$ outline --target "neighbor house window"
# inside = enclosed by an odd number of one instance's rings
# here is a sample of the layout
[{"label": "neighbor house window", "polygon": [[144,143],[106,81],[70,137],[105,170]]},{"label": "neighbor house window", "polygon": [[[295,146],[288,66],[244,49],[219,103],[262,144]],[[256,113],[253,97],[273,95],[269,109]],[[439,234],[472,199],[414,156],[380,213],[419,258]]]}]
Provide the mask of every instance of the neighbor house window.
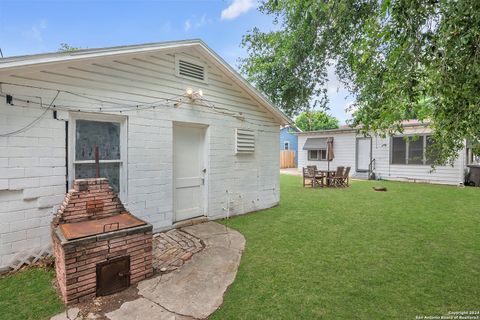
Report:
[{"label": "neighbor house window", "polygon": [[398,164],[423,165],[431,164],[435,158],[432,156],[428,156],[426,151],[432,143],[430,136],[424,135],[418,136],[396,137],[392,137],[391,148],[391,164]]},{"label": "neighbor house window", "polygon": [[424,138],[425,137],[421,136],[416,138],[412,138],[414,137],[409,138],[408,143],[408,164],[423,164],[424,160]]},{"label": "neighbor house window", "polygon": [[108,121],[106,117],[105,120],[73,119],[72,145],[73,149],[72,170],[72,175],[75,179],[90,178],[95,178],[96,174],[95,155],[95,147],[98,146],[99,150],[99,155],[100,177],[108,178],[110,184],[116,193],[121,193],[122,177],[122,172],[124,164],[124,157],[122,131],[122,125],[121,121]]},{"label": "neighbor house window", "polygon": [[308,160],[317,161],[322,160],[326,160],[327,158],[327,153],[326,149],[320,149],[318,150],[308,150]]},{"label": "neighbor house window", "polygon": [[284,144],[284,150],[289,150],[290,149],[289,146],[289,144],[290,146],[289,141],[285,141]]},{"label": "neighbor house window", "polygon": [[407,148],[406,147],[407,143],[405,139],[402,137],[393,137],[392,140],[392,164],[406,164],[406,152]]}]

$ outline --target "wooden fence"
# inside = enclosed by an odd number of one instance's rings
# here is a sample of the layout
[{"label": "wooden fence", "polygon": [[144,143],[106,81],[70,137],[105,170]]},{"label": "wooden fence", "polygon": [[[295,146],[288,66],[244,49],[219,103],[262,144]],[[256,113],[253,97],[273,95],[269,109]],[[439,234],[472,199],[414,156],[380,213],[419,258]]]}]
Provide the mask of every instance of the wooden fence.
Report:
[{"label": "wooden fence", "polygon": [[295,152],[291,150],[281,150],[280,153],[280,168],[295,168]]}]

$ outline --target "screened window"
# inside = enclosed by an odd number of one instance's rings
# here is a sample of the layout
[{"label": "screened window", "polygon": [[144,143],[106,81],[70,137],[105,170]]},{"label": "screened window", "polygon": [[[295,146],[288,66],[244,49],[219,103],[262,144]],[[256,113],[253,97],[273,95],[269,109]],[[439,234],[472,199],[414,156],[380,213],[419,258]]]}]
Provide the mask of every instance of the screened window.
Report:
[{"label": "screened window", "polygon": [[284,143],[284,150],[289,150],[290,148],[289,147],[289,143],[290,142],[286,141]]},{"label": "screened window", "polygon": [[318,150],[308,150],[308,160],[317,161],[322,160],[326,160],[327,158],[327,153],[326,149],[320,149]]},{"label": "screened window", "polygon": [[75,120],[75,141],[74,164],[75,178],[93,178],[96,176],[95,155],[95,147],[98,146],[99,150],[100,176],[108,178],[111,186],[117,193],[120,191],[122,158],[121,151],[121,127],[119,122],[80,120]]},{"label": "screened window", "polygon": [[421,136],[399,137],[393,137],[391,147],[391,164],[426,165],[433,163],[435,156],[428,151],[430,146],[433,142],[432,138],[427,135],[419,135]]},{"label": "screened window", "polygon": [[421,136],[420,137],[414,138],[413,137],[409,139],[408,148],[408,164],[423,164],[424,160],[423,155],[424,157],[424,138],[425,137]]},{"label": "screened window", "polygon": [[402,137],[393,137],[392,140],[392,164],[406,164],[406,148],[407,144],[406,140]]}]

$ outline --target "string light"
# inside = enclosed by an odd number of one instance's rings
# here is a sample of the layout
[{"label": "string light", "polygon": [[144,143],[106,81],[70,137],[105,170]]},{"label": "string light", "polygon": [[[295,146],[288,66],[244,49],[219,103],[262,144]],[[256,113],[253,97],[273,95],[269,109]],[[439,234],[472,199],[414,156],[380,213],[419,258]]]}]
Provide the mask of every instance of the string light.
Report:
[{"label": "string light", "polygon": [[[203,91],[199,90],[195,93],[192,88],[187,88],[185,94],[181,95],[177,95],[167,98],[163,98],[149,103],[145,103],[140,101],[128,100],[136,103],[131,105],[129,104],[119,104],[111,100],[100,99],[94,96],[65,90],[58,90],[28,85],[24,85],[4,82],[0,84],[0,96],[7,96],[3,92],[2,84],[53,91],[58,93],[42,115],[24,128],[5,134],[0,134],[2,136],[11,135],[22,132],[37,123],[46,113],[49,109],[73,111],[95,112],[104,113],[117,112],[121,113],[133,111],[141,111],[163,107],[168,108],[180,106],[182,104],[207,108],[210,112],[195,110],[195,112],[201,112],[212,113],[230,116],[245,123],[265,127],[264,122],[258,119],[258,123],[246,120],[244,115],[240,112],[235,113],[226,108],[219,107],[207,99],[203,98]],[[101,103],[101,107],[81,107],[83,108],[61,105],[52,105],[60,93],[72,95]],[[20,101],[29,104],[37,104],[44,109],[44,104],[29,100],[15,98],[15,101]],[[189,101],[184,101],[184,97],[189,95],[190,92],[192,96],[198,97]],[[259,129],[258,132],[270,132],[267,130],[263,130]],[[114,106],[108,107],[103,104],[109,104]],[[41,99],[41,97],[35,96],[30,96],[33,97]],[[271,126],[272,129],[277,126]],[[23,94],[21,96],[29,96]],[[173,102],[173,105],[168,103]]]},{"label": "string light", "polygon": [[[53,104],[59,95],[61,91],[57,91],[57,93],[51,102],[42,114],[31,122],[22,128],[11,132],[0,134],[0,137],[6,137],[18,134],[23,132],[34,126],[34,125],[42,119],[51,108]],[[40,98],[40,104],[42,107],[42,101]]]}]

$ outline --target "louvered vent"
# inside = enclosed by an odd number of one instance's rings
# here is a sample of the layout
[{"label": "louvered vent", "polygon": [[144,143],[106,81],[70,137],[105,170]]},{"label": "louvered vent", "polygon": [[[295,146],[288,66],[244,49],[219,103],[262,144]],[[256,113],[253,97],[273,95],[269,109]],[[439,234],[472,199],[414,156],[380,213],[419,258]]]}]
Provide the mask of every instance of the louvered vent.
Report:
[{"label": "louvered vent", "polygon": [[205,81],[206,79],[205,74],[205,70],[204,66],[187,61],[183,59],[179,59],[178,62],[178,74],[181,76],[191,78],[196,80]]},{"label": "louvered vent", "polygon": [[236,152],[237,154],[241,154],[254,153],[255,149],[255,136],[253,131],[252,130],[244,129],[236,129]]}]

